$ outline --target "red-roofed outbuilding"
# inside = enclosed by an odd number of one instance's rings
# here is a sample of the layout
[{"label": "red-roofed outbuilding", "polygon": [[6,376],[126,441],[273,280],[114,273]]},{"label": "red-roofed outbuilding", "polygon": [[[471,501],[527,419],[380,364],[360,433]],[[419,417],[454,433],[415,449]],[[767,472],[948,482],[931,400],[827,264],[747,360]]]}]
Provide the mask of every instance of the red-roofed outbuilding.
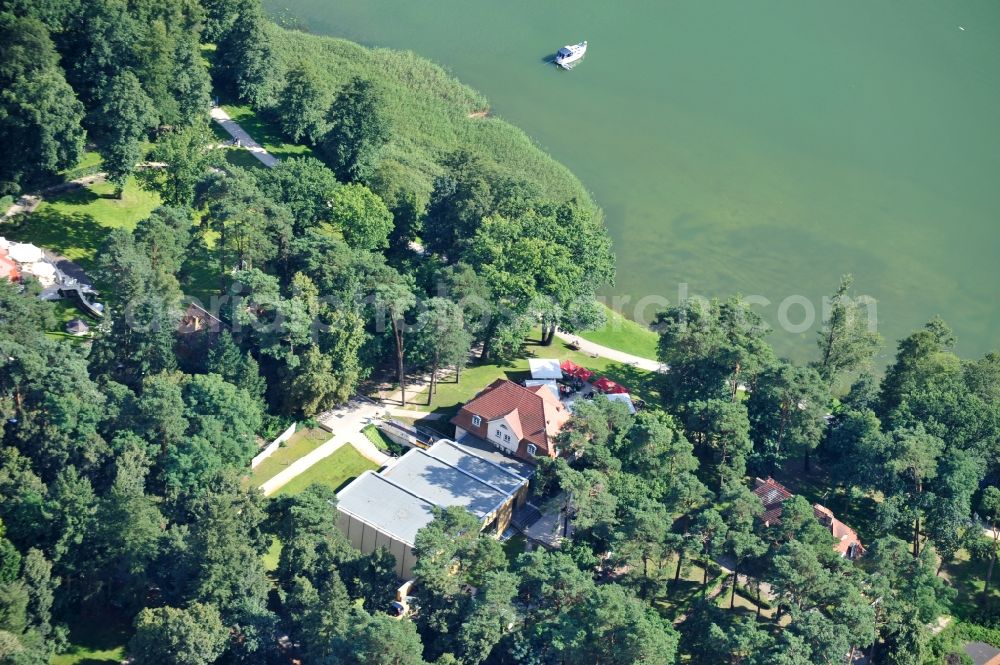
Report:
[{"label": "red-roofed outbuilding", "polygon": [[[856,532],[848,526],[837,519],[829,509],[817,503],[812,505],[814,515],[821,524],[828,529],[836,542],[832,548],[843,556],[853,559],[861,556],[865,553],[865,549]],[[789,490],[772,478],[762,479],[756,478],[753,492],[762,502],[764,506],[764,511],[761,518],[766,526],[779,524],[782,513],[782,504],[794,496]]]}]

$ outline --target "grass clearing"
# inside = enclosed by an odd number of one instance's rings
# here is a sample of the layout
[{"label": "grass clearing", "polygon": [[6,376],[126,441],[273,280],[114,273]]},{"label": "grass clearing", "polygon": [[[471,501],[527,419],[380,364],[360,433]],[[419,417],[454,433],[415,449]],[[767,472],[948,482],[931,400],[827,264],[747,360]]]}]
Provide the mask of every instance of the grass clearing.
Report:
[{"label": "grass clearing", "polygon": [[330,439],[333,435],[325,430],[317,428],[311,428],[298,431],[272,454],[261,462],[252,473],[251,480],[254,486],[259,486],[279,473],[295,461],[308,454]]},{"label": "grass clearing", "polygon": [[276,495],[294,495],[300,493],[314,483],[326,485],[337,491],[366,470],[375,470],[379,467],[362,456],[351,445],[345,445],[328,457],[314,465],[277,491]]},{"label": "grass clearing", "polygon": [[985,607],[1000,607],[1000,585],[997,581],[1000,571],[994,570],[994,583],[984,602],[983,591],[989,561],[971,559],[970,554],[964,549],[958,552],[954,560],[943,567],[942,574],[956,591],[956,596],[952,604],[952,612],[961,619],[974,622],[983,612]]},{"label": "grass clearing", "polygon": [[393,441],[376,426],[373,424],[368,424],[360,431],[377,449],[386,454],[398,457],[403,455],[409,449]]},{"label": "grass clearing", "polygon": [[579,333],[580,337],[592,342],[611,348],[645,358],[655,360],[657,356],[658,335],[648,328],[627,318],[610,308],[606,308],[607,322],[602,328]]},{"label": "grass clearing", "polygon": [[265,571],[271,573],[277,569],[282,549],[282,542],[276,537],[272,539],[272,540],[268,550],[264,555],[263,560]]},{"label": "grass clearing", "polygon": [[80,336],[71,335],[65,331],[66,324],[75,319],[80,318],[92,328],[100,323],[76,306],[73,300],[66,299],[51,301],[56,319],[56,325],[45,333],[49,337],[66,340],[75,343],[81,343],[92,339],[93,332]]},{"label": "grass clearing", "polygon": [[[131,230],[161,204],[158,194],[140,188],[135,179],[130,179],[125,188],[121,199],[114,196],[114,186],[109,183],[99,183],[79,188],[45,199],[33,213],[19,215],[8,226],[4,233],[10,239],[25,242],[30,242],[59,254],[77,263],[88,272],[94,268],[97,255],[112,230],[118,228]],[[208,245],[212,237],[201,238],[195,237],[180,274],[181,285],[186,293],[206,302],[219,286],[218,269]]]},{"label": "grass clearing", "polygon": [[[672,620],[690,611],[691,607],[702,598],[702,582],[705,568],[698,563],[693,562],[682,567],[680,580],[675,584],[670,577],[669,583],[664,584],[665,594],[657,599],[654,604],[664,616]],[[708,593],[725,580],[720,570],[715,564],[709,564],[709,571],[706,589]],[[675,564],[675,559],[671,559],[665,566],[665,570],[672,571]]]},{"label": "grass clearing", "polygon": [[121,228],[132,230],[138,221],[147,217],[161,203],[158,195],[140,188],[134,179],[130,179],[120,199],[114,196],[114,184],[102,183],[78,188],[43,201],[34,213],[19,215],[4,233],[11,239],[32,243],[60,254],[79,263],[86,269],[93,267],[97,253],[112,229]]},{"label": "grass clearing", "polygon": [[70,628],[69,650],[65,653],[54,656],[51,665],[118,665],[125,659],[125,646],[131,634],[131,625],[127,619],[113,613],[104,611],[98,612],[85,611],[81,614],[73,618]]},{"label": "grass clearing", "polygon": [[[266,150],[280,160],[291,157],[312,156],[312,151],[308,146],[287,142],[282,136],[278,127],[257,113],[248,105],[225,104],[221,106],[232,120],[238,124],[258,143]],[[217,135],[221,135],[227,139],[232,139],[216,122],[212,126],[218,128]],[[264,166],[245,150],[239,150],[259,165]]]}]

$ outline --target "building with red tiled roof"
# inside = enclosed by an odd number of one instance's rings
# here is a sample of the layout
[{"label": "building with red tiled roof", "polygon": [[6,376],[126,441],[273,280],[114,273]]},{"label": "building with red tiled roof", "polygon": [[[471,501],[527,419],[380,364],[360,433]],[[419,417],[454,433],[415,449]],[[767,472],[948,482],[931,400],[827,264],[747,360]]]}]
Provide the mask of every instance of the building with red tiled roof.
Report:
[{"label": "building with red tiled roof", "polygon": [[[836,542],[832,548],[843,556],[852,559],[862,556],[865,550],[856,532],[844,523],[838,520],[830,510],[819,504],[813,504],[813,513],[817,520],[828,529]],[[753,492],[762,502],[764,509],[761,519],[766,526],[779,524],[782,512],[782,504],[793,496],[790,491],[772,478],[762,479],[756,478]]]},{"label": "building with red tiled roof", "polygon": [[506,379],[498,379],[465,405],[450,422],[456,426],[456,439],[461,439],[468,433],[492,444],[507,454],[532,462],[539,456],[556,457],[558,453],[554,439],[570,416],[570,412],[546,385],[527,388]]}]

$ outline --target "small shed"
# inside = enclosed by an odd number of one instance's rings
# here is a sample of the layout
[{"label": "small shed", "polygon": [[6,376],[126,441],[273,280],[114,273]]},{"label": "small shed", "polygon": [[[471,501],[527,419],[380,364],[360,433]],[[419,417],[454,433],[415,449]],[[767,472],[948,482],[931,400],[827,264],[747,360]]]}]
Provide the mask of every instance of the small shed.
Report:
[{"label": "small shed", "polygon": [[83,336],[90,332],[89,325],[80,318],[75,318],[67,323],[65,327],[67,333],[76,336]]},{"label": "small shed", "polygon": [[563,374],[558,360],[554,359],[529,359],[529,367],[532,379],[537,380],[558,380],[563,378]]}]

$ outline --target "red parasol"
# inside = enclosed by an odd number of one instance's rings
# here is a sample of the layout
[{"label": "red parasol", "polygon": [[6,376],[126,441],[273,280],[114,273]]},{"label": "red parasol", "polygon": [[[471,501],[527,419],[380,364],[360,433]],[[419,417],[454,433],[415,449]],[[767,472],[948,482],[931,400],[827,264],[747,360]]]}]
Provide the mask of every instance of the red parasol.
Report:
[{"label": "red parasol", "polygon": [[594,388],[603,393],[608,394],[627,394],[630,392],[625,387],[605,377],[602,377],[593,383]]}]

